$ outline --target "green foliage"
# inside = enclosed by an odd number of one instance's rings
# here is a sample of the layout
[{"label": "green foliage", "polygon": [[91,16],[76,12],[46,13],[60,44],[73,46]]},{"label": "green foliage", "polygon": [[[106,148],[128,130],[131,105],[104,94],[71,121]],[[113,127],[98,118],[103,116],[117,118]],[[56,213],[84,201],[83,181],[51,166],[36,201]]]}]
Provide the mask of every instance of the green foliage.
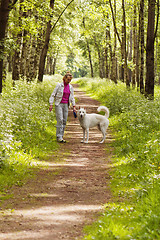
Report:
[{"label": "green foliage", "polygon": [[35,158],[42,159],[50,153],[56,150],[58,148],[55,137],[55,115],[54,110],[50,114],[48,100],[55,86],[56,82],[47,78],[41,85],[34,82],[31,83],[27,83],[23,81],[17,81],[13,91],[11,87],[11,81],[8,81],[7,85],[3,92],[2,98],[0,100],[0,120],[1,124],[0,129],[0,179],[0,189],[18,182],[18,183],[30,172],[30,168],[35,167],[37,164]]},{"label": "green foliage", "polygon": [[115,136],[115,140],[113,144],[115,150],[113,160],[113,168],[111,171],[112,178],[111,185],[113,190],[113,194],[116,202],[107,204],[105,213],[97,223],[87,230],[90,234],[83,239],[94,239],[98,240],[107,239],[160,239],[160,232],[159,228],[160,220],[160,208],[159,204],[160,200],[160,119],[159,115],[160,109],[160,100],[159,87],[156,87],[155,92],[156,99],[152,101],[147,100],[141,95],[134,90],[127,90],[123,83],[119,83],[116,85],[110,81],[96,79],[92,81],[88,79],[84,81],[80,79],[78,82],[87,92],[92,93],[94,97],[109,108],[111,113],[110,120],[110,127]]}]

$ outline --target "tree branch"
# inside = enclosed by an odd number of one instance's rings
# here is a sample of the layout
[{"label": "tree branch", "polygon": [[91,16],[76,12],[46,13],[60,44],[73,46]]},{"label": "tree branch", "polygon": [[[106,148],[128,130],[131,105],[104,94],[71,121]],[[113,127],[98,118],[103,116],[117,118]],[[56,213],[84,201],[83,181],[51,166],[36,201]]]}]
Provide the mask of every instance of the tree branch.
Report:
[{"label": "tree branch", "polygon": [[159,18],[159,0],[157,0],[157,15],[156,26],[154,36],[154,42],[157,35],[158,28]]},{"label": "tree branch", "polygon": [[56,21],[51,29],[50,33],[53,31],[60,19],[63,14],[68,7],[74,0],[71,0],[66,6],[61,13]]},{"label": "tree branch", "polygon": [[112,14],[113,22],[115,31],[117,36],[120,43],[121,46],[122,44],[122,42],[120,38],[119,34],[117,30],[115,19],[112,5],[111,0],[109,0],[111,10]]}]

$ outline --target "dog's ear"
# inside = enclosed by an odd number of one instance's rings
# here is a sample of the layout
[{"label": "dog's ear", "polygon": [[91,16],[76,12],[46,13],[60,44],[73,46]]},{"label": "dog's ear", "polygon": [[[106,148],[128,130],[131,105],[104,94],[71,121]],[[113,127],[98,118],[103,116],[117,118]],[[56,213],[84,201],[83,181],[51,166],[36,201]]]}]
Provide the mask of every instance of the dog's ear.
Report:
[{"label": "dog's ear", "polygon": [[80,105],[79,108],[80,110]]}]

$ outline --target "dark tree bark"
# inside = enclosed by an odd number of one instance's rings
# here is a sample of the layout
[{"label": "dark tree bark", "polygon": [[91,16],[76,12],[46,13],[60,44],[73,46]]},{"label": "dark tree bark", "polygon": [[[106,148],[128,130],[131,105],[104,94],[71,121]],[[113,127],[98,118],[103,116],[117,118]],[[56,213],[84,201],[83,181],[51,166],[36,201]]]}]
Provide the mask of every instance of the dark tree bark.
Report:
[{"label": "dark tree bark", "polygon": [[25,78],[26,74],[26,69],[27,53],[27,41],[28,43],[27,36],[28,32],[29,31],[25,30],[23,32],[23,37],[22,50],[20,64],[20,74],[23,79]]},{"label": "dark tree bark", "polygon": [[2,93],[2,88],[3,72],[3,66],[4,50],[4,45],[6,29],[9,15],[10,12],[14,6],[16,4],[17,0],[14,0],[13,2],[10,0],[1,0],[0,7],[0,93]]},{"label": "dark tree bark", "polygon": [[144,0],[141,0],[140,3],[140,36],[141,42],[140,40],[141,46],[141,55],[140,70],[140,91],[143,95],[144,93]]},{"label": "dark tree bark", "polygon": [[[106,76],[104,77],[109,78],[110,76],[110,70],[109,63],[112,61],[110,61],[112,58],[112,51],[110,51],[110,34],[109,25],[108,16],[107,14],[107,19],[106,34],[106,39],[105,54],[105,61],[106,67],[105,65],[106,71]],[[109,56],[110,54],[110,58],[109,60]]]},{"label": "dark tree bark", "polygon": [[122,29],[122,39],[120,38],[116,25],[115,17],[112,5],[111,0],[109,0],[111,11],[112,12],[112,16],[115,32],[117,36],[119,42],[121,46],[122,63],[121,73],[121,77],[122,81],[125,81],[126,82],[126,86],[129,87],[130,85],[128,76],[127,71],[127,59],[126,42],[126,24],[125,7],[124,0],[122,0],[122,9],[123,15],[122,20],[123,24]]},{"label": "dark tree bark", "polygon": [[4,49],[5,33],[7,25],[9,13],[9,8],[10,0],[1,0],[0,11],[0,93],[2,93],[2,88],[3,72],[3,67]]},{"label": "dark tree bark", "polygon": [[126,34],[126,22],[125,9],[125,5],[124,0],[122,0],[122,6],[123,14],[123,18],[124,34],[124,42],[123,46],[124,56],[124,77],[126,84],[127,87],[130,87],[129,76],[128,78],[127,69],[127,57],[126,42],[127,41]]},{"label": "dark tree bark", "polygon": [[12,57],[10,53],[7,58],[8,66],[8,72],[12,72]]},{"label": "dark tree bark", "polygon": [[[133,45],[132,47],[133,41],[133,24],[131,19],[130,32],[130,37],[128,43],[128,60],[131,61],[132,61],[132,51]],[[132,71],[129,67],[128,69],[128,73],[129,83],[133,82],[132,81]]]},{"label": "dark tree bark", "polygon": [[140,30],[141,26],[141,20],[140,13],[139,11],[138,20],[138,30],[137,43],[137,47],[136,62],[136,79],[137,87],[137,91],[139,91],[140,83],[140,43],[141,29]]},{"label": "dark tree bark", "polygon": [[149,99],[153,99],[154,97],[154,39],[155,41],[154,35],[155,17],[155,4],[156,0],[148,0],[148,19],[147,36],[146,54],[146,73],[145,90],[145,96],[149,98]]},{"label": "dark tree bark", "polygon": [[134,66],[132,74],[132,87],[134,90],[136,83],[136,63],[137,47],[137,26],[136,28],[137,24],[137,16],[136,18],[137,14],[136,3],[134,0],[134,10],[133,25],[133,62]]},{"label": "dark tree bark", "polygon": [[45,42],[40,56],[39,69],[38,81],[41,82],[43,81],[43,78],[45,66],[45,62],[46,58],[49,45],[50,37],[51,29],[52,25],[51,27],[51,22],[50,20],[47,24],[46,34],[45,38]]},{"label": "dark tree bark", "polygon": [[[117,82],[117,66],[116,51],[117,45],[116,32],[114,27],[114,44],[112,58],[111,74],[111,80],[113,80],[116,84]],[[114,0],[114,10],[115,22],[116,20],[116,1]]]},{"label": "dark tree bark", "polygon": [[24,1],[25,0],[20,0],[19,15],[18,23],[17,23],[19,27],[19,30],[17,36],[15,36],[16,42],[16,48],[14,52],[13,58],[13,62],[12,77],[13,81],[18,80],[19,80],[20,74],[20,62],[21,58],[20,60],[21,49],[20,51],[21,47],[22,37],[23,33],[22,26],[22,19],[23,13],[21,5]]}]

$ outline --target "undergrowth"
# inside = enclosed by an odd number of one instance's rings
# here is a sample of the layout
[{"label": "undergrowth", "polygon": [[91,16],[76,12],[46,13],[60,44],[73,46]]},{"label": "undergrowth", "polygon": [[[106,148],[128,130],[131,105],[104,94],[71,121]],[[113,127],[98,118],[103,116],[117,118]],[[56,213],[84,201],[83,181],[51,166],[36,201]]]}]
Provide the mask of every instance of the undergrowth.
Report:
[{"label": "undergrowth", "polygon": [[13,89],[11,78],[9,75],[4,87],[2,96],[0,98],[0,123],[1,121],[0,130],[0,192],[4,191],[14,184],[22,185],[25,179],[32,173],[32,169],[38,166],[38,161],[42,160],[46,156],[55,151],[58,147],[55,136],[56,130],[55,123],[55,115],[54,110],[50,114],[48,101],[56,83],[60,77],[52,76],[52,78],[46,76],[43,83],[38,84],[35,82],[28,83],[24,81],[16,81]]},{"label": "undergrowth", "polygon": [[115,137],[114,145],[113,169],[110,174],[112,175],[111,186],[115,201],[106,204],[106,210],[102,217],[93,226],[86,228],[87,235],[83,238],[86,240],[97,239],[95,240],[114,239],[147,239],[160,239],[160,166],[160,87],[155,87],[155,101],[149,101],[142,95],[135,90],[126,90],[126,86],[120,82],[116,85],[110,81],[97,79],[93,80],[87,79],[79,79],[78,82],[84,90],[110,109],[110,126]]}]

